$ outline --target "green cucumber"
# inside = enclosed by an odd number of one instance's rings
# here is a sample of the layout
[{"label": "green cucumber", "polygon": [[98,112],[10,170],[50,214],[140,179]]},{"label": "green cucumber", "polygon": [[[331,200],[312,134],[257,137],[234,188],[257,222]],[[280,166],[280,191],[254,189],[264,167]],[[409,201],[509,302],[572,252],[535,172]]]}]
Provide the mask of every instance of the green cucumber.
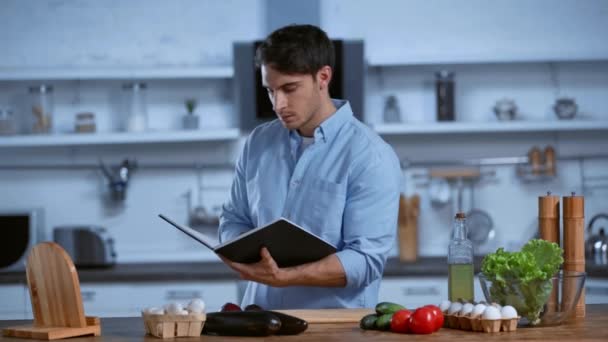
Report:
[{"label": "green cucumber", "polygon": [[379,317],[375,314],[369,314],[365,316],[360,320],[360,328],[366,330],[372,330],[376,329],[376,325],[375,324],[378,318]]},{"label": "green cucumber", "polygon": [[390,313],[379,316],[375,323],[376,328],[379,330],[389,330],[393,314],[394,313]]},{"label": "green cucumber", "polygon": [[399,304],[388,302],[381,302],[376,305],[375,309],[377,314],[380,315],[388,314],[393,313],[399,310],[405,309],[405,307]]}]

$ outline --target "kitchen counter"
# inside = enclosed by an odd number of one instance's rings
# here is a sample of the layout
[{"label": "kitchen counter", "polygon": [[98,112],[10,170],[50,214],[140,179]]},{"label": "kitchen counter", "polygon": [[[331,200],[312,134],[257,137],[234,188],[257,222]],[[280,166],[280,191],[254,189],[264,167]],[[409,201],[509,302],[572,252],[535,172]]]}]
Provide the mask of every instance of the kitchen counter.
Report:
[{"label": "kitchen counter", "polygon": [[[388,332],[372,331],[364,331],[359,328],[357,323],[322,323],[310,324],[308,330],[297,336],[279,336],[265,337],[260,340],[327,341],[361,341],[380,340],[393,341],[414,340],[437,341],[452,341],[459,339],[470,341],[513,340],[540,341],[608,341],[608,304],[587,305],[587,316],[583,321],[554,327],[520,328],[514,332],[503,332],[494,334],[462,331],[444,328],[431,335],[405,335]],[[130,318],[101,318],[102,337],[88,337],[70,338],[69,341],[163,341],[151,336],[145,336],[142,319],[138,317]],[[246,341],[259,340],[250,337],[240,337],[209,336],[205,335],[201,337],[195,337],[171,339],[184,342],[191,341]],[[28,324],[32,321],[0,321],[0,328],[22,324]],[[27,339],[0,337],[0,341],[27,341]]]},{"label": "kitchen counter", "polygon": [[[109,268],[78,268],[80,283],[94,282],[101,283],[163,281],[229,280],[238,280],[236,273],[221,262],[189,262],[187,263],[153,263],[131,264],[118,264]],[[389,259],[385,268],[384,277],[447,276],[446,257],[421,257],[416,262],[404,263],[395,258]],[[25,272],[0,272],[0,284],[21,283],[26,284]],[[608,265],[595,265],[589,262],[586,264],[587,277],[608,278]],[[477,257],[475,261],[475,273],[479,272],[482,257]]]}]

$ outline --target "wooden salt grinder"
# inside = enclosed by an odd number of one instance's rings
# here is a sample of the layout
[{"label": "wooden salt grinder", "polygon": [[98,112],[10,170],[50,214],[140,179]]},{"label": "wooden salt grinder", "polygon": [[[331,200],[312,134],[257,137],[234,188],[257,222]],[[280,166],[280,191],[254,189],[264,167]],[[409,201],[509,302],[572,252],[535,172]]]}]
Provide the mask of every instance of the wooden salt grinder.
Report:
[{"label": "wooden salt grinder", "polygon": [[[560,245],[560,200],[558,196],[553,196],[548,191],[546,196],[539,196],[538,201],[538,210],[539,230],[540,238]],[[551,312],[555,312],[557,308],[559,288],[559,283],[555,283],[547,303],[547,310]]]},{"label": "wooden salt grinder", "polygon": [[[584,196],[577,196],[573,192],[571,196],[563,196],[563,203],[564,257],[564,271],[568,271],[585,272],[584,234]],[[581,294],[574,311],[574,318],[585,318],[585,290],[583,287]],[[564,298],[563,303],[567,303],[567,296],[574,296],[576,291],[576,283],[565,281],[563,294]]]}]

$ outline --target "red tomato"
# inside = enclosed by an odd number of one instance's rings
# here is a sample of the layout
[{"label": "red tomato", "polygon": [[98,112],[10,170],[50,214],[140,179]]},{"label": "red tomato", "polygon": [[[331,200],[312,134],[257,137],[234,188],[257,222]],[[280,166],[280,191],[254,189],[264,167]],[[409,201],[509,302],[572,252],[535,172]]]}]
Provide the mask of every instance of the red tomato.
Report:
[{"label": "red tomato", "polygon": [[390,325],[391,332],[402,333],[407,333],[409,330],[409,320],[412,313],[411,311],[404,309],[396,311],[393,315]]},{"label": "red tomato", "polygon": [[435,331],[435,317],[431,308],[426,307],[422,307],[415,310],[410,319],[409,327],[412,332],[416,334],[430,334]]},{"label": "red tomato", "polygon": [[432,312],[434,316],[435,327],[435,331],[439,330],[443,325],[444,323],[444,318],[443,314],[440,309],[440,308],[434,305],[427,305],[424,307],[431,309]]}]

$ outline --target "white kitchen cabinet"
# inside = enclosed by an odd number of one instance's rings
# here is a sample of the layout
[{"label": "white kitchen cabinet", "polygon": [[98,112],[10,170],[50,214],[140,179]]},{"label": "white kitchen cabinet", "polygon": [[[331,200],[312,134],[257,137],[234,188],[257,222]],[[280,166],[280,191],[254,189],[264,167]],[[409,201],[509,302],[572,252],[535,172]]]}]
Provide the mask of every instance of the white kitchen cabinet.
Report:
[{"label": "white kitchen cabinet", "polygon": [[[387,277],[382,280],[379,292],[379,302],[385,301],[394,302],[405,306],[408,308],[414,308],[430,304],[438,305],[444,300],[448,299],[448,282],[447,277]],[[485,300],[478,278],[475,276],[474,284],[475,301]]]},{"label": "white kitchen cabinet", "polygon": [[25,317],[26,293],[27,288],[23,285],[0,285],[0,319],[22,319]]}]

